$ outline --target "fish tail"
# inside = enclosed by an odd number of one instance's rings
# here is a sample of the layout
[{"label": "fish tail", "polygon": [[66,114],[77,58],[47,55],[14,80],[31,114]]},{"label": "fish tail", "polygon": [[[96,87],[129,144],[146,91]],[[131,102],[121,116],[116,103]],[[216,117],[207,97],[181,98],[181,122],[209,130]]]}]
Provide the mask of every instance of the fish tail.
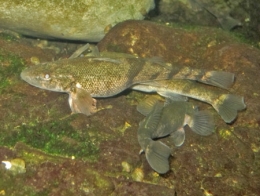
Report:
[{"label": "fish tail", "polygon": [[171,149],[168,146],[163,143],[159,141],[157,141],[151,140],[147,147],[145,151],[146,157],[147,160],[150,166],[157,172],[161,174],[163,174],[169,171],[169,163],[168,159],[171,153]]},{"label": "fish tail", "polygon": [[217,18],[221,26],[224,30],[231,30],[235,27],[240,26],[242,26],[242,23],[239,21],[235,19],[228,15],[223,15],[225,16],[218,16]]},{"label": "fish tail", "polygon": [[213,116],[209,113],[211,112],[205,111],[196,111],[193,116],[192,121],[189,125],[192,130],[196,133],[200,135],[206,136],[211,134],[213,133],[215,129],[215,125],[214,123]]},{"label": "fish tail", "polygon": [[[186,67],[182,69],[182,70],[175,74],[174,72],[172,79],[185,79],[194,80],[203,83],[215,86],[226,89],[230,87],[234,83],[234,79],[235,77],[233,73],[222,71],[209,71],[197,69],[191,69],[187,67]],[[173,68],[172,72],[176,71]]]},{"label": "fish tail", "polygon": [[226,123],[230,123],[234,120],[236,119],[238,111],[242,110],[246,108],[246,106],[244,102],[244,98],[243,97],[231,94],[223,94],[212,104],[214,108],[218,111],[219,114]]},{"label": "fish tail", "polygon": [[205,81],[206,84],[208,84],[219,87],[226,89],[230,87],[234,83],[234,79],[235,77],[233,73],[221,71],[209,71],[204,74],[206,75],[202,77],[202,81]]}]

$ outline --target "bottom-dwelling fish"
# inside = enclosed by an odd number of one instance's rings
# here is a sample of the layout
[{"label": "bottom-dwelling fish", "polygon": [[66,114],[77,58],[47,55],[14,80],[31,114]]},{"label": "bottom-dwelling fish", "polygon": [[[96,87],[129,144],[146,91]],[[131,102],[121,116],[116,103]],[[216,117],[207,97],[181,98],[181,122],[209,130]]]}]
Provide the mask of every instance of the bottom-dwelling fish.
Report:
[{"label": "bottom-dwelling fish", "polygon": [[215,88],[214,90],[207,88],[207,86],[199,83],[187,80],[180,80],[165,80],[157,81],[146,83],[139,84],[132,87],[132,89],[137,90],[144,92],[156,92],[160,95],[167,98],[175,100],[179,98],[184,98],[181,96],[194,98],[195,99],[211,104],[218,113],[226,123],[230,123],[235,120],[237,116],[237,112],[246,108],[243,97],[231,94],[226,94],[226,90]]},{"label": "bottom-dwelling fish", "polygon": [[[231,30],[235,27],[243,25],[242,24],[240,21],[235,19],[229,15],[229,10],[227,5],[226,7],[224,2],[224,10],[223,7],[223,3],[219,2],[217,4],[211,1],[205,0],[189,0],[189,2],[192,8],[197,11],[198,10],[204,9],[206,10],[214,16],[215,16],[220,24],[224,30]],[[218,9],[219,4],[220,5],[222,6],[221,8],[223,9]],[[235,2],[238,4],[240,2],[234,1]]]},{"label": "bottom-dwelling fish", "polygon": [[173,101],[164,106],[164,104],[155,100],[154,97],[148,97],[151,99],[143,102],[138,105],[138,111],[142,113],[147,116],[139,123],[138,136],[138,141],[143,151],[145,151],[146,158],[151,167],[157,172],[161,174],[165,173],[169,170],[169,166],[168,159],[172,150],[166,145],[158,140],[154,141],[154,139],[170,136],[175,146],[180,146],[184,143],[185,137],[185,133],[184,128],[187,124],[195,133],[205,136],[212,134],[214,131],[214,124],[212,115],[208,112],[204,111],[200,111],[189,102],[179,101]]},{"label": "bottom-dwelling fish", "polygon": [[116,53],[118,57],[111,58],[107,57],[85,57],[66,59],[40,64],[29,68],[22,71],[21,78],[28,83],[39,88],[59,92],[64,92],[70,95],[69,101],[71,109],[74,113],[82,113],[89,115],[96,112],[95,101],[94,97],[110,97],[116,95],[125,90],[132,87],[133,85],[145,82],[157,80],[171,79],[173,78],[194,80],[221,87],[226,88],[233,84],[234,78],[234,74],[228,72],[218,71],[209,71],[180,66],[164,62],[156,58],[152,58],[148,59],[144,58],[136,58],[125,54],[121,56]]}]

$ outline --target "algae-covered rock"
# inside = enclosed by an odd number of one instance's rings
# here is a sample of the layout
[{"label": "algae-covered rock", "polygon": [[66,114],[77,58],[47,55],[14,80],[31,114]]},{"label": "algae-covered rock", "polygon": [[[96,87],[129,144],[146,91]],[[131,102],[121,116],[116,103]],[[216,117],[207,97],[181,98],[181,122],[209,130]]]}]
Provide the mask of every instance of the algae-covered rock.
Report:
[{"label": "algae-covered rock", "polygon": [[98,0],[94,1],[90,0],[67,1],[51,0],[26,0],[20,1],[16,0],[12,1],[4,0],[0,0],[0,27],[12,30],[27,35],[48,38],[55,38],[76,40],[99,41],[111,27],[120,22],[129,19],[143,19],[145,14],[154,7],[154,0],[141,0],[143,1],[135,0],[130,1],[110,0]]}]

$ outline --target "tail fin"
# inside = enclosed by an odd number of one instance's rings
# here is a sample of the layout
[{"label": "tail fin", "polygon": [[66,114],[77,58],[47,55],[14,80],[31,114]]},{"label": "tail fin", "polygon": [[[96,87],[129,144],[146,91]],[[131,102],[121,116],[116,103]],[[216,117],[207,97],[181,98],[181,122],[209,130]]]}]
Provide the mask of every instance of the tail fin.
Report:
[{"label": "tail fin", "polygon": [[219,114],[226,123],[230,123],[235,120],[237,116],[237,112],[246,108],[246,106],[244,102],[244,98],[236,95],[230,94],[224,94],[220,96],[217,101],[214,102],[213,107],[217,110]]},{"label": "tail fin", "polygon": [[171,149],[166,145],[163,143],[159,141],[157,141],[151,140],[145,151],[146,157],[147,160],[150,166],[157,172],[161,174],[163,174],[169,171],[169,163],[168,159],[171,153]]},{"label": "tail fin", "polygon": [[[234,82],[234,79],[235,77],[233,73],[222,71],[208,71],[201,69],[192,69],[188,67],[184,67],[180,70],[175,70],[178,68],[174,67],[173,67],[171,72],[169,78],[176,79],[186,79],[198,81],[202,83],[203,83],[215,86],[226,89],[230,87]],[[171,76],[172,74],[172,78]]]},{"label": "tail fin", "polygon": [[233,73],[221,71],[209,71],[205,73],[203,77],[199,80],[198,81],[211,85],[219,87],[226,89],[230,87],[231,87],[232,83],[233,85],[234,79],[235,77]]},{"label": "tail fin", "polygon": [[189,124],[190,128],[195,132],[200,135],[206,136],[211,134],[215,131],[214,125],[215,127],[213,117],[209,112],[205,111],[196,111],[193,116],[192,122],[190,123]]},{"label": "tail fin", "polygon": [[242,23],[239,21],[235,19],[228,15],[224,15],[222,16],[218,16],[217,18],[221,26],[224,30],[232,30],[233,28],[238,26],[242,26]]}]

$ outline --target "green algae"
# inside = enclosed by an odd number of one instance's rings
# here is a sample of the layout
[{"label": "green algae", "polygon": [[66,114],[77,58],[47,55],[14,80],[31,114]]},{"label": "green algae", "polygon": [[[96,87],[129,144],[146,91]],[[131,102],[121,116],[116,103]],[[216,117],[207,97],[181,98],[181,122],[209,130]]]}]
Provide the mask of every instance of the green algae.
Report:
[{"label": "green algae", "polygon": [[[49,195],[47,191],[46,190],[42,191],[36,192],[34,188],[29,186],[25,186],[24,183],[15,183],[15,185],[14,186],[14,182],[21,181],[25,180],[23,176],[19,176],[5,175],[5,178],[1,178],[0,181],[1,190],[4,190],[6,196],[7,195],[11,196],[20,195],[36,196],[38,195],[45,196]],[[1,171],[0,174],[2,176],[3,176]]]},{"label": "green algae", "polygon": [[81,157],[85,159],[92,160],[96,160],[99,150],[98,146],[92,142],[92,139],[87,131],[74,130],[68,121],[51,121],[43,123],[39,122],[33,122],[16,127],[16,129],[2,132],[0,134],[1,139],[0,145],[9,146],[14,146],[18,142],[22,142],[34,148],[40,149],[47,153],[63,156],[70,157],[72,156],[77,157]]},{"label": "green algae", "polygon": [[17,56],[10,53],[7,53],[2,50],[0,50],[0,93],[1,95],[3,91],[11,85],[13,85],[17,80],[12,79],[15,77],[18,78],[19,76],[19,74],[22,70],[24,66],[24,60],[21,58]]},{"label": "green algae", "polygon": [[89,169],[85,172],[89,175],[93,176],[93,180],[94,184],[99,188],[97,189],[101,189],[105,190],[108,189],[113,186],[113,183],[112,182],[107,179],[109,178],[104,178],[104,176],[99,174],[97,171],[91,170]]},{"label": "green algae", "polygon": [[220,129],[219,131],[219,135],[224,139],[231,139],[229,138],[233,136],[232,133],[233,130],[224,129]]},{"label": "green algae", "polygon": [[3,31],[5,32],[0,33],[0,38],[3,40],[9,41],[9,42],[13,41],[17,41],[19,37],[19,34],[16,33],[11,31],[5,30]]},{"label": "green algae", "polygon": [[22,157],[26,164],[38,165],[43,163],[47,161],[50,162],[55,163],[59,163],[63,161],[68,160],[68,158],[65,158],[60,156],[48,154],[38,149],[32,147],[22,142],[17,142],[15,146],[14,145],[14,149],[18,157]]}]

